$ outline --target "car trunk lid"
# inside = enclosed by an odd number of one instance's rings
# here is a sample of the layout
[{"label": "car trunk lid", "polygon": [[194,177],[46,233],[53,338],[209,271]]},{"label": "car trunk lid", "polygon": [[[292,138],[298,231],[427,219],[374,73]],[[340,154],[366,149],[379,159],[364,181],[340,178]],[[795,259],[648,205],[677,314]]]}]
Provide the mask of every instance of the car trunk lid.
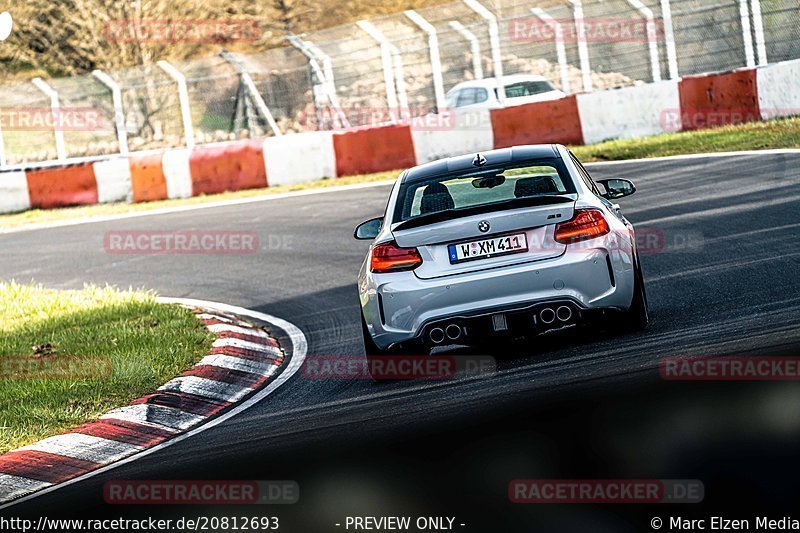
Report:
[{"label": "car trunk lid", "polygon": [[[564,196],[558,203],[468,215],[414,227],[402,224],[396,225],[392,235],[400,247],[417,247],[423,259],[423,264],[415,270],[415,274],[422,279],[430,279],[558,257],[564,253],[566,246],[555,242],[553,238],[556,224],[573,218],[575,203],[574,198]],[[509,235],[523,234],[527,237],[527,251],[505,255],[494,255],[490,257],[455,263],[451,262],[449,245],[467,243]],[[488,231],[482,231],[481,227],[486,223],[490,226]]]}]

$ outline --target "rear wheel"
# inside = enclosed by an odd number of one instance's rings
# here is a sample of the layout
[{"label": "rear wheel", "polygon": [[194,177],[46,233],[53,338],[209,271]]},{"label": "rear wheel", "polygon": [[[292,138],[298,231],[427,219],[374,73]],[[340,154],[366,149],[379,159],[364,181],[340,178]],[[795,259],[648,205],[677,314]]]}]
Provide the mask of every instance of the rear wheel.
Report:
[{"label": "rear wheel", "polygon": [[378,378],[373,374],[372,370],[381,366],[379,363],[380,359],[390,354],[389,350],[383,350],[376,345],[367,327],[363,314],[361,318],[363,341],[367,363],[367,368],[374,381],[385,381],[385,379]]},{"label": "rear wheel", "polygon": [[378,356],[385,355],[389,352],[382,350],[377,346],[373,340],[367,326],[364,318],[362,314],[361,319],[363,341],[365,352],[368,358],[372,356]]},{"label": "rear wheel", "polygon": [[624,317],[626,329],[630,331],[642,331],[647,329],[650,323],[646,290],[644,283],[641,266],[637,257],[635,275],[634,295],[630,309],[626,312]]},{"label": "rear wheel", "polygon": [[383,366],[375,363],[383,358],[391,355],[404,356],[425,356],[430,355],[430,350],[426,348],[422,342],[416,340],[405,342],[401,345],[395,345],[390,349],[384,350],[378,347],[373,340],[367,327],[365,319],[362,314],[361,318],[363,341],[369,371],[375,381],[393,381],[384,375],[377,377],[372,373],[372,368],[380,368]]}]

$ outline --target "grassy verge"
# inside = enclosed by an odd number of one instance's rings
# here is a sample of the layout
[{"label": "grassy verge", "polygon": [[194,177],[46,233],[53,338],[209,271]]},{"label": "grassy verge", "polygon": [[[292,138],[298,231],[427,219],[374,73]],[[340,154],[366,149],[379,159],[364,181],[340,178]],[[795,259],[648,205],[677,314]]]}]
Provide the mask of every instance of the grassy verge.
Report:
[{"label": "grassy verge", "polygon": [[[589,146],[570,147],[583,162],[594,162],[657,157],[697,153],[784,148],[800,148],[800,117],[711,129],[694,132],[684,132],[632,139],[609,141]],[[394,179],[401,171],[390,171],[375,174],[317,181],[287,186],[241,191],[183,199],[134,204],[107,204],[50,210],[31,210],[23,213],[0,215],[0,230],[51,222],[150,211],[162,208],[197,204],[345,185],[366,183]]]},{"label": "grassy verge", "polygon": [[800,148],[800,117],[763,122],[757,122],[690,132],[672,133],[634,139],[609,141],[593,145],[572,147],[573,151],[583,162],[609,161],[658,157],[688,154],[790,148]]},{"label": "grassy verge", "polygon": [[154,293],[88,286],[78,291],[49,290],[36,285],[22,285],[13,283],[0,283],[0,453],[58,433],[95,418],[111,409],[125,405],[134,399],[154,390],[192,365],[205,355],[211,347],[212,335],[190,312],[179,307],[156,304]]}]

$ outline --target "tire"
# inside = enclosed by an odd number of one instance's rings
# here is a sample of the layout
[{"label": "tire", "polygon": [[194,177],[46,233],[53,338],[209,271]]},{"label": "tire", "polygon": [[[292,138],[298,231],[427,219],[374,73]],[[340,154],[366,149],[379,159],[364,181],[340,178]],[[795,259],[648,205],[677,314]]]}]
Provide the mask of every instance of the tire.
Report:
[{"label": "tire", "polygon": [[649,326],[650,322],[646,290],[643,278],[641,266],[637,257],[636,263],[634,293],[632,303],[630,309],[626,311],[624,317],[626,331],[645,331]]},{"label": "tire", "polygon": [[374,362],[384,357],[392,355],[399,355],[426,356],[430,355],[430,350],[425,347],[423,343],[415,341],[410,341],[399,346],[392,350],[382,350],[375,344],[368,330],[363,314],[361,318],[363,341],[365,353],[370,373],[374,381],[395,381],[389,378],[383,377],[377,378],[371,374],[371,369],[374,368]]},{"label": "tire", "polygon": [[379,356],[386,355],[388,352],[380,349],[374,342],[368,330],[368,329],[364,318],[362,314],[361,319],[363,341],[366,357],[375,356]]},{"label": "tire", "polygon": [[376,345],[371,336],[367,327],[363,314],[361,318],[362,331],[364,348],[367,362],[367,368],[371,376],[374,381],[385,381],[385,379],[376,378],[372,373],[372,369],[375,368],[375,362],[381,358],[389,354],[389,352],[381,349]]}]

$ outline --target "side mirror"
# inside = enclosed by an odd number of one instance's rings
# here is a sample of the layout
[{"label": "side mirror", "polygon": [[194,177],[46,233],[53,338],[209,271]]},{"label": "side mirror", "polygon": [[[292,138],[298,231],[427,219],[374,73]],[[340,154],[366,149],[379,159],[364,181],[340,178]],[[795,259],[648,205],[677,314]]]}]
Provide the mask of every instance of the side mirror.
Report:
[{"label": "side mirror", "polygon": [[603,180],[597,180],[597,182],[603,185],[607,192],[602,196],[609,200],[614,200],[629,196],[636,192],[636,187],[632,182],[626,179],[607,179]]},{"label": "side mirror", "polygon": [[356,227],[354,234],[355,239],[362,240],[372,240],[376,238],[380,232],[383,224],[383,218],[381,217],[366,221]]}]

